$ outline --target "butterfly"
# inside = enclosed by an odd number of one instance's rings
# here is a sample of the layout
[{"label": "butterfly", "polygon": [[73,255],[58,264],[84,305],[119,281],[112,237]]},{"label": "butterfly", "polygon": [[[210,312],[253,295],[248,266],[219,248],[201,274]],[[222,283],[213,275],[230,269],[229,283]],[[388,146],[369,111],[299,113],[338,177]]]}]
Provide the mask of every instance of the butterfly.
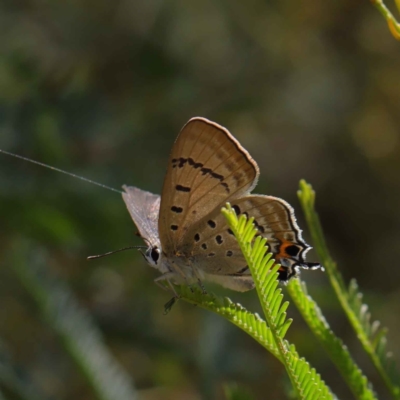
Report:
[{"label": "butterfly", "polygon": [[166,281],[176,284],[190,284],[206,281],[214,282],[232,290],[244,292],[253,288],[254,283],[249,269],[234,236],[220,210],[228,201],[238,215],[244,214],[248,217],[253,217],[258,234],[267,239],[267,244],[276,261],[281,264],[279,271],[279,280],[285,282],[298,274],[300,268],[314,269],[319,268],[320,264],[305,261],[305,256],[310,247],[303,239],[295,217],[293,208],[285,201],[279,198],[265,195],[251,194],[259,179],[259,167],[250,155],[232,135],[228,130],[216,123],[200,117],[191,118],[184,126],[173,145],[169,159],[161,196],[130,186],[124,186],[123,198],[140,235],[145,240],[147,247],[144,256],[149,265],[157,269],[162,275],[156,278],[155,282]]}]

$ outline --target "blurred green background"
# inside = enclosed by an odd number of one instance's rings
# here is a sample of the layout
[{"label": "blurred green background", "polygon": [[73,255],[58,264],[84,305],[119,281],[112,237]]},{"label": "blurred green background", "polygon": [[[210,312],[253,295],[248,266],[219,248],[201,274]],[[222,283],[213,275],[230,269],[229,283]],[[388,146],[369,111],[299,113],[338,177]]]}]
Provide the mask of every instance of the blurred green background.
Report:
[{"label": "blurred green background", "polygon": [[[317,192],[317,206],[330,248],[346,280],[356,277],[375,317],[389,327],[389,347],[400,362],[400,288],[400,46],[390,34],[383,19],[368,1],[329,0],[325,1],[193,1],[71,0],[67,1],[5,0],[0,5],[0,148],[59,167],[119,189],[124,183],[160,193],[170,148],[182,125],[192,116],[204,116],[228,128],[259,163],[262,175],[256,191],[284,198],[295,207],[301,228],[305,229],[296,193],[299,179],[306,178]],[[134,250],[88,263],[86,256],[141,243],[120,195],[0,154],[0,337],[17,364],[25,367],[34,383],[49,397],[60,399],[91,399],[95,398],[12,268],[15,252],[28,264],[38,258],[56,275],[66,281],[100,327],[108,347],[132,379],[142,399],[223,399],[222,385],[232,380],[251,391],[256,399],[285,399],[288,383],[282,366],[247,336],[226,321],[180,301],[166,317],[162,305],[171,297],[152,282],[157,275]],[[383,400],[389,397],[374,369],[362,351],[321,271],[301,274],[335,332],[342,337]],[[288,336],[340,398],[352,398],[339,375],[291,305],[289,312],[295,319]],[[256,293],[241,294],[208,287],[258,311]],[[311,250],[308,260],[318,261]]]}]

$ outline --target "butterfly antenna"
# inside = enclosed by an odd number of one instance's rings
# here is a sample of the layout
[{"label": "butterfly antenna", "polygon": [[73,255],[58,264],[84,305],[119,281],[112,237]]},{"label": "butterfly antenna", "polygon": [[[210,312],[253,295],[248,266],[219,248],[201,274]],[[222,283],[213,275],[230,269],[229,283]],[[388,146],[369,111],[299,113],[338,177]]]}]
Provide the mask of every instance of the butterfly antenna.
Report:
[{"label": "butterfly antenna", "polygon": [[81,180],[98,186],[120,194],[124,192],[121,191],[116,189],[100,183],[96,182],[84,177],[71,173],[55,167],[36,161],[10,152],[5,151],[0,149],[0,153],[2,153],[34,164],[50,169]]},{"label": "butterfly antenna", "polygon": [[101,258],[106,256],[120,252],[131,249],[146,249],[149,247],[145,246],[132,246],[128,247],[113,251],[98,255],[88,256],[87,258],[88,260]]}]

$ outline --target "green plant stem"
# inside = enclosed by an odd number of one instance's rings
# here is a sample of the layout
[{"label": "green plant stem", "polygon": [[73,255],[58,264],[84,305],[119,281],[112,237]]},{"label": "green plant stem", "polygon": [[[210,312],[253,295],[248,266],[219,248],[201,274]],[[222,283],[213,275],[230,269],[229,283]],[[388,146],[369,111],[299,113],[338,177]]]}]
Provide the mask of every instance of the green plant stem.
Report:
[{"label": "green plant stem", "polygon": [[305,283],[298,279],[292,279],[287,286],[288,292],[300,312],[313,333],[318,339],[333,362],[334,362],[356,399],[369,400],[376,400],[376,398],[370,384],[365,376],[352,358],[347,348],[339,338],[335,336],[314,300],[308,295]]},{"label": "green plant stem", "polygon": [[[275,342],[280,354],[280,358],[282,361],[298,397],[301,398],[301,389],[299,386],[293,370],[290,367],[290,362],[288,354],[288,350],[285,343],[278,333],[276,324],[271,311],[271,305],[268,300],[272,296],[267,296],[268,294],[263,290],[260,276],[254,267],[254,260],[250,243],[254,236],[254,233],[247,241],[246,234],[242,234],[240,227],[244,227],[245,219],[239,220],[235,213],[234,218],[228,219],[229,224],[238,242],[248,266],[252,273],[253,278],[255,282],[257,292],[267,323],[271,330]],[[228,218],[228,211],[233,212],[229,204],[226,210],[222,210],[223,214]],[[276,274],[279,266],[276,266],[273,271],[269,271],[267,275]],[[264,247],[267,240],[258,238],[257,237],[258,243],[262,240],[264,241]],[[273,260],[266,268],[270,270],[273,264]],[[266,279],[276,279],[276,276],[267,276]],[[233,217],[232,212],[229,216]],[[274,290],[273,286],[270,291]],[[254,225],[253,227],[252,227],[255,232]]]},{"label": "green plant stem", "polygon": [[[385,367],[382,359],[377,352],[376,338],[372,337],[365,328],[365,322],[361,317],[365,315],[364,308],[360,307],[360,313],[355,311],[354,306],[351,300],[355,298],[359,299],[361,295],[356,292],[354,296],[350,296],[350,292],[348,292],[343,279],[337,268],[336,264],[331,257],[325,241],[321,225],[317,214],[314,209],[315,201],[315,193],[309,184],[302,180],[300,183],[300,189],[298,194],[307,222],[313,241],[315,248],[326,271],[333,288],[339,301],[365,350],[373,362],[394,398],[400,399],[400,391],[399,382],[390,377],[390,373]],[[382,344],[383,336],[378,341]],[[380,333],[384,336],[384,331]]]},{"label": "green plant stem", "polygon": [[270,329],[265,322],[256,314],[251,313],[239,304],[235,304],[227,297],[222,298],[211,294],[204,294],[201,290],[196,287],[190,288],[187,286],[183,285],[175,288],[181,299],[207,310],[217,313],[231,322],[245,332],[260,344],[280,361],[282,362],[281,354],[275,343]]},{"label": "green plant stem", "polygon": [[[394,37],[395,39],[400,40],[400,24],[395,18],[388,8],[386,6],[382,0],[371,0],[373,5],[374,5],[383,16],[385,18],[388,25],[390,31]],[[400,13],[400,0],[395,0],[396,5]]]}]

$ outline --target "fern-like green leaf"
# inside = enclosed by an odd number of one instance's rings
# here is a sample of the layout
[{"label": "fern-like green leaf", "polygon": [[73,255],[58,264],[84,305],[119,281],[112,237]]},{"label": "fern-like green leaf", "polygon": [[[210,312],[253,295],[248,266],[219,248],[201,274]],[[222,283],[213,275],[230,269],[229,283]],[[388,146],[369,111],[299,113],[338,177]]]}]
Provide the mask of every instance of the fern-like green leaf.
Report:
[{"label": "fern-like green leaf", "polygon": [[362,295],[359,291],[356,281],[353,279],[347,289],[342,277],[337,268],[335,263],[329,253],[318,216],[314,209],[315,201],[315,193],[310,185],[301,180],[298,195],[303,208],[315,248],[326,271],[339,301],[365,350],[369,356],[385,382],[393,397],[400,400],[400,375],[391,354],[387,352],[386,347],[387,340],[385,328],[379,328],[379,321],[371,322],[371,318],[367,305],[362,302]]},{"label": "fern-like green leaf", "polygon": [[357,399],[370,400],[376,399],[371,385],[360,369],[352,358],[347,348],[339,338],[335,336],[314,300],[308,295],[306,285],[298,279],[292,279],[287,286],[288,292],[311,330],[320,342],[336,366],[351,390]]},{"label": "fern-like green leaf", "polygon": [[271,330],[263,319],[260,318],[258,314],[254,314],[248,311],[243,306],[234,303],[227,297],[222,298],[211,294],[205,294],[197,287],[190,288],[184,285],[175,288],[180,298],[190,303],[218,314],[222,316],[237,326],[258,342],[267,350],[281,361],[281,355],[275,343]]},{"label": "fern-like green leaf", "polygon": [[277,278],[280,265],[274,265],[271,254],[267,254],[266,239],[260,236],[254,237],[257,231],[253,223],[253,218],[247,219],[246,215],[241,215],[239,219],[231,206],[227,204],[226,208],[221,209],[239,244],[255,283],[258,296],[262,306],[266,320],[281,356],[280,358],[284,365],[298,398],[303,399],[333,399],[333,395],[317,373],[304,358],[300,358],[294,346],[284,339],[286,333],[292,321],[286,318],[287,301],[282,304],[283,297]]}]

